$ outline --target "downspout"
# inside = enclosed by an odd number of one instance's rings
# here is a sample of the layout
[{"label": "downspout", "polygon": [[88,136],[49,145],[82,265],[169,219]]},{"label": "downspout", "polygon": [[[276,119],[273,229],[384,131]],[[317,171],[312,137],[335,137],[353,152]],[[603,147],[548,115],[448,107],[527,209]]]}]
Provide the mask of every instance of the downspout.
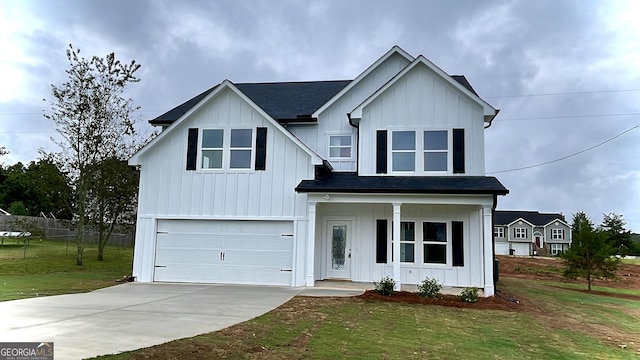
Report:
[{"label": "downspout", "polygon": [[351,116],[351,113],[347,113],[348,121],[351,126],[357,129],[356,134],[356,174],[359,174],[359,160],[360,156],[359,147],[359,126],[353,123]]},{"label": "downspout", "polygon": [[494,282],[493,281],[494,288],[497,294],[497,286],[498,278],[499,274],[496,273],[496,269],[499,273],[499,266],[497,270],[495,265],[496,264],[495,243],[495,236],[493,236],[493,234],[495,226],[495,213],[497,206],[497,194],[495,193],[493,194],[492,217],[491,231],[492,237],[492,260],[494,263],[494,274],[493,278]]}]

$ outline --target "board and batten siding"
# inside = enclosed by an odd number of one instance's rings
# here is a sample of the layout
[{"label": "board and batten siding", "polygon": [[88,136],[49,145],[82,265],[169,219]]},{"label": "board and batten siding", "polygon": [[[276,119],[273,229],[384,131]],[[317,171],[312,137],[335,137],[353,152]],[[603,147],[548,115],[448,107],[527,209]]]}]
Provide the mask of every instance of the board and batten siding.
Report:
[{"label": "board and batten siding", "polygon": [[[484,176],[484,132],[483,109],[479,104],[454,86],[444,81],[440,76],[424,66],[416,66],[393,84],[363,109],[360,125],[360,136],[359,151],[369,156],[360,156],[360,175],[376,175],[375,153],[367,149],[375,149],[376,139],[376,130],[449,130],[451,139],[451,128],[465,129],[465,176]],[[415,175],[425,176],[429,174],[418,171]],[[420,144],[421,136],[419,132],[416,136]]]},{"label": "board and batten siding", "polygon": [[[374,69],[320,114],[317,125],[289,125],[288,129],[306,144],[316,151],[322,158],[328,159],[335,171],[356,171],[357,137],[357,129],[351,126],[347,115],[351,111],[403,69],[410,62],[405,57],[396,53],[387,59]],[[351,160],[337,160],[329,158],[328,147],[329,135],[351,134],[353,139],[352,156]]]},{"label": "board and batten siding", "polygon": [[[369,282],[378,281],[385,276],[393,276],[391,242],[391,233],[393,218],[393,206],[389,204],[341,204],[319,203],[317,212],[314,272],[318,280],[325,274],[329,255],[329,237],[326,232],[326,224],[327,220],[354,219],[351,247],[351,272],[352,280],[358,282]],[[437,278],[444,286],[471,286],[484,288],[483,242],[481,207],[470,205],[438,205],[405,204],[401,205],[401,221],[414,221],[417,228],[424,221],[446,222],[450,225],[452,221],[463,221],[463,230],[464,266],[438,265],[415,263],[401,263],[401,283],[406,284],[418,284],[427,277]],[[388,263],[376,263],[376,222],[379,218],[388,220]],[[422,251],[420,239],[416,239],[416,251]],[[451,248],[450,241],[447,248]]]},{"label": "board and batten siding", "polygon": [[[290,139],[279,129],[231,90],[225,90],[205,104],[159,142],[150,150],[140,157],[141,170],[134,270],[140,281],[152,281],[157,219],[268,219],[294,220],[294,229],[297,236],[294,243],[294,252],[297,259],[304,259],[304,247],[297,244],[305,244],[307,203],[305,194],[297,194],[294,189],[302,179],[313,179],[314,171],[310,155]],[[188,128],[208,129],[221,128],[256,128],[267,127],[266,171],[246,170],[200,170],[198,161],[198,169],[191,171],[186,170]],[[303,282],[303,271],[299,272],[300,279],[294,279],[295,285]],[[304,264],[296,260],[294,267],[304,268]]]}]

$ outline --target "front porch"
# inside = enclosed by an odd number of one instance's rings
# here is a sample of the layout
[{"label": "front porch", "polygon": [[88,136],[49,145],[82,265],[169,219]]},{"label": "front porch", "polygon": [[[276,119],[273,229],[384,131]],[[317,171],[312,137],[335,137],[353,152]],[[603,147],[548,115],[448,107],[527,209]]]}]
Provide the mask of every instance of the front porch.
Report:
[{"label": "front porch", "polygon": [[[376,286],[371,282],[363,282],[345,281],[326,279],[328,280],[319,280],[315,282],[315,288],[333,290],[331,289],[344,290],[349,290],[361,292],[368,290],[374,290]],[[443,287],[441,291],[442,295],[453,295],[458,296],[464,288],[460,287]],[[418,285],[408,284],[402,284],[400,291],[417,292],[418,290]],[[480,290],[479,295],[484,297],[484,292]]]}]

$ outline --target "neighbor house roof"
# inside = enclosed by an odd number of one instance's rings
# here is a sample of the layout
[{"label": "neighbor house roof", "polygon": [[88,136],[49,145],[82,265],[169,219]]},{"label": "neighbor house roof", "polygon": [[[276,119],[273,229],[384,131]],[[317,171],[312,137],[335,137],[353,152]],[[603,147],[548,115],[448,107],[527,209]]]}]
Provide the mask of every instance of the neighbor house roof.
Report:
[{"label": "neighbor house roof", "polygon": [[431,176],[427,177],[405,176],[359,176],[354,172],[336,172],[329,174],[322,178],[314,180],[304,180],[297,186],[296,191],[311,193],[323,192],[342,193],[412,193],[435,194],[489,194],[506,195],[509,191],[494,177],[472,176]]},{"label": "neighbor house roof", "polygon": [[535,211],[512,211],[496,210],[494,214],[494,225],[507,225],[518,219],[522,219],[536,226],[543,226],[555,220],[561,220],[565,223],[565,218],[562,214],[556,213],[542,213]]},{"label": "neighbor house roof", "polygon": [[[353,80],[337,80],[335,81],[282,82],[258,83],[242,83],[234,84],[237,88],[274,119],[280,122],[304,122],[315,121],[311,115],[349,84]],[[220,85],[216,85],[148,122],[156,126],[168,126],[195,106]],[[463,75],[455,75],[451,77],[474,94],[476,93]]]}]

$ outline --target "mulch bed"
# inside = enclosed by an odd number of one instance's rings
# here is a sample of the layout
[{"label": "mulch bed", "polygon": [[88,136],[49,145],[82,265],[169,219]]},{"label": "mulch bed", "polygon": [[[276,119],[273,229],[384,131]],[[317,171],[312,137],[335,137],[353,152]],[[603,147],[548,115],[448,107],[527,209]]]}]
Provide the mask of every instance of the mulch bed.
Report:
[{"label": "mulch bed", "polygon": [[464,302],[454,295],[443,295],[438,298],[426,298],[420,297],[417,293],[404,291],[396,292],[389,296],[382,295],[373,290],[368,290],[357,298],[368,300],[373,300],[414,304],[435,305],[440,306],[460,308],[486,309],[493,310],[516,311],[522,311],[522,305],[512,301],[516,299],[513,295],[500,292],[497,296],[486,298],[479,298],[478,303],[472,303]]}]

